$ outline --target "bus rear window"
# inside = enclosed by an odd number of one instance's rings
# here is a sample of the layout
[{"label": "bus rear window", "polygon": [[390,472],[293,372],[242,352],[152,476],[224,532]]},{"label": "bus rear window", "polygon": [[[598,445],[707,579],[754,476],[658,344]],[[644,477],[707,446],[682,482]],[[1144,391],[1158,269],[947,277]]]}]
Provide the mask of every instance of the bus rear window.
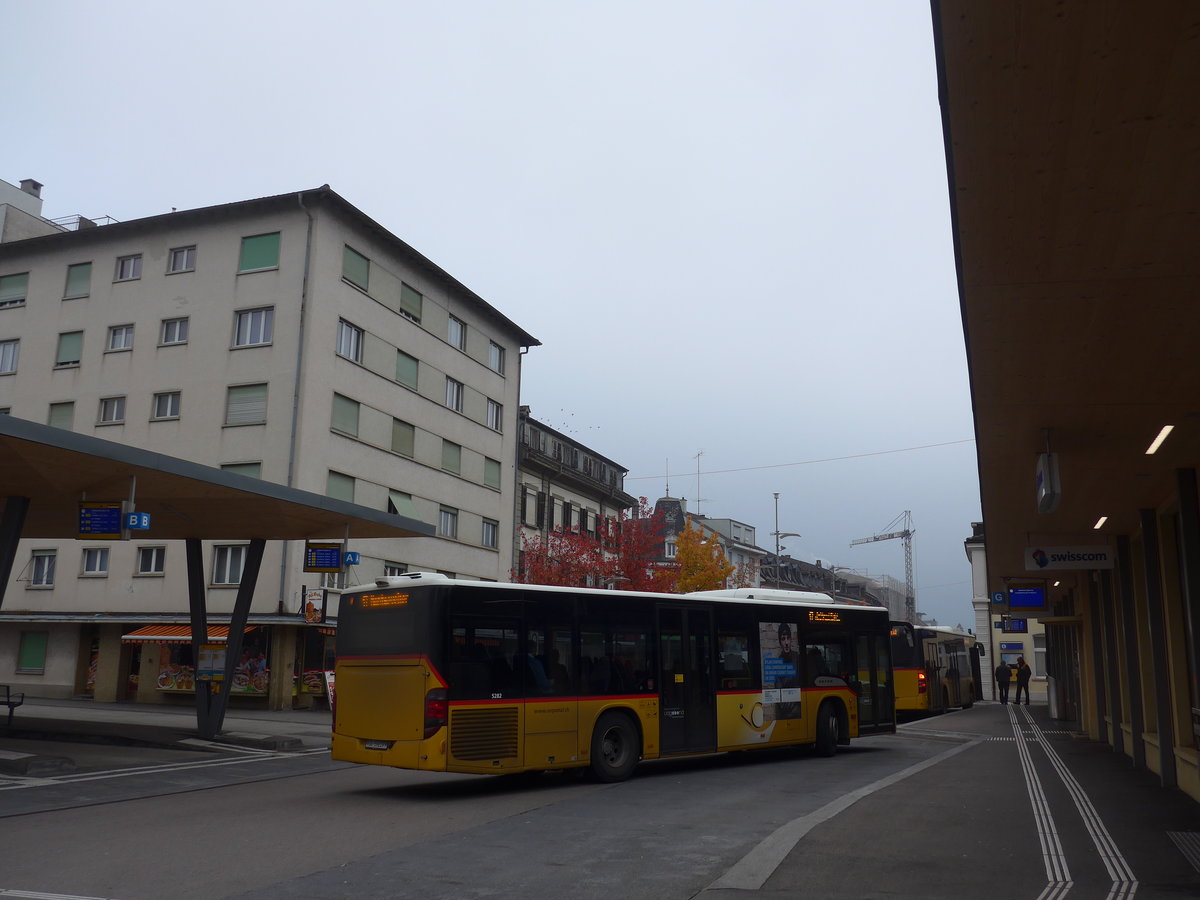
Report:
[{"label": "bus rear window", "polygon": [[428,634],[428,604],[431,599],[429,592],[387,591],[374,592],[342,595],[338,612],[337,650],[340,657],[409,655],[427,653],[430,642]]}]

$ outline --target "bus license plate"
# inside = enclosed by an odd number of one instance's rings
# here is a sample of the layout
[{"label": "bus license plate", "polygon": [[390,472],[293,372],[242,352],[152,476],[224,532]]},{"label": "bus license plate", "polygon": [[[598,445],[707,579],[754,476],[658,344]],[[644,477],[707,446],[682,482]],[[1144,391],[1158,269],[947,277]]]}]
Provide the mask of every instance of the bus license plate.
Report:
[{"label": "bus license plate", "polygon": [[379,751],[384,751],[389,750],[394,742],[393,741],[375,740],[365,740],[363,743],[365,749]]}]

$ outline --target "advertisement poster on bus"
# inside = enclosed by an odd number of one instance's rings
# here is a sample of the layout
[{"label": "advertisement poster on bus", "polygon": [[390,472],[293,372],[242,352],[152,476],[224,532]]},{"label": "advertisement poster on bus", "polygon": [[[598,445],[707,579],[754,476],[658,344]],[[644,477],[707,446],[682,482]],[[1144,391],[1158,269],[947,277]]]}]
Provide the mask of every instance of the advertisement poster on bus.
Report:
[{"label": "advertisement poster on bus", "polygon": [[772,710],[774,719],[799,719],[801,712],[801,693],[799,677],[799,654],[796,648],[794,626],[788,623],[759,622],[763,694],[763,705]]}]

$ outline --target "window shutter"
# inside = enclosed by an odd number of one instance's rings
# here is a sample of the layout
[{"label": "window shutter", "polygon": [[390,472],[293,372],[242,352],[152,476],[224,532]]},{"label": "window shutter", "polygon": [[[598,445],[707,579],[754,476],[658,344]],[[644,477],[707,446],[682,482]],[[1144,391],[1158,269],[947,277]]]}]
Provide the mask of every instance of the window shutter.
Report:
[{"label": "window shutter", "polygon": [[562,523],[564,531],[570,531],[572,526],[572,508],[571,503],[567,501],[563,501],[562,510]]},{"label": "window shutter", "polygon": [[267,407],[267,384],[262,384],[231,386],[228,390],[226,424],[231,425],[265,422]]},{"label": "window shutter", "polygon": [[347,244],[344,248],[343,265],[343,277],[363,290],[368,290],[369,269],[370,263],[368,259],[351,248]]},{"label": "window shutter", "polygon": [[73,424],[74,402],[63,402],[50,404],[48,425],[50,426],[67,429],[71,428]]},{"label": "window shutter", "polygon": [[398,349],[396,365],[396,381],[413,388],[418,388],[418,360]]},{"label": "window shutter", "polygon": [[64,298],[81,297],[86,296],[90,293],[91,263],[85,263],[68,266],[67,279]]},{"label": "window shutter", "polygon": [[81,359],[83,332],[72,332],[59,335],[58,354],[56,360],[56,365],[78,364]]},{"label": "window shutter", "polygon": [[332,427],[338,431],[357,436],[358,432],[359,406],[358,402],[339,394],[333,395]]},{"label": "window shutter", "polygon": [[280,233],[275,233],[242,238],[242,244],[239,271],[250,271],[260,269],[277,267],[279,259],[280,239]]},{"label": "window shutter", "polygon": [[25,300],[27,291],[28,273],[23,273],[0,277],[0,306],[18,303]]},{"label": "window shutter", "polygon": [[393,418],[392,441],[392,451],[410,457],[414,456],[415,429],[413,425]]},{"label": "window shutter", "polygon": [[355,479],[348,475],[330,470],[327,474],[327,486],[326,495],[332,498],[349,502],[354,502],[354,493]]},{"label": "window shutter", "polygon": [[389,490],[388,512],[416,520],[420,520],[416,508],[413,502],[410,494],[393,490]]},{"label": "window shutter", "polygon": [[403,282],[402,281],[400,301],[401,311],[417,321],[421,320],[423,295]]}]

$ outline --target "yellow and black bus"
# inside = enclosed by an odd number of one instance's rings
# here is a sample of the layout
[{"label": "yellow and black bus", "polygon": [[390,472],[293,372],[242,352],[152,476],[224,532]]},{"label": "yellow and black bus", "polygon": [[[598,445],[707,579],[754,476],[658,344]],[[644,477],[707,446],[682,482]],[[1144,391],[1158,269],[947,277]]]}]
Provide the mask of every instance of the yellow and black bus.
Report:
[{"label": "yellow and black bus", "polygon": [[892,622],[891,647],[894,670],[897,713],[940,713],[953,708],[970,708],[977,697],[977,687],[971,659],[975,635],[940,626],[915,626],[906,622]]},{"label": "yellow and black bus", "polygon": [[601,781],[626,779],[640,760],[721,751],[809,744],[827,756],[859,735],[896,730],[886,609],[841,603],[823,594],[747,589],[679,595],[457,580],[436,574],[411,573],[343,591],[339,606],[332,757],[337,760],[433,771],[499,773],[589,767]]}]

